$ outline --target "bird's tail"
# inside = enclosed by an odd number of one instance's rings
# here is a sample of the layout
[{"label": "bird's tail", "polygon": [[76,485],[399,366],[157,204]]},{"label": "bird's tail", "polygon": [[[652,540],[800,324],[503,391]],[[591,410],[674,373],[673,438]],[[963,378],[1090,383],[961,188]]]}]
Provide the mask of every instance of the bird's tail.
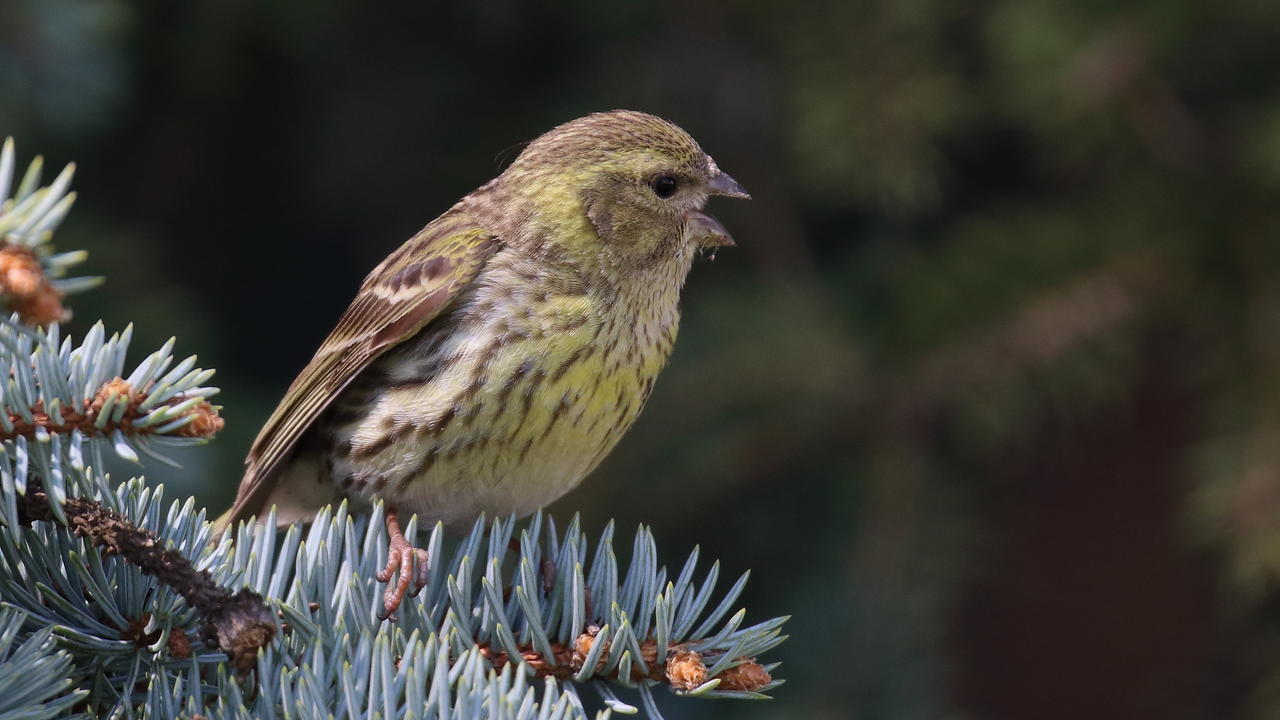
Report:
[{"label": "bird's tail", "polygon": [[214,521],[215,531],[219,534],[241,520],[248,520],[255,517],[258,522],[264,522],[272,508],[276,513],[276,525],[280,526],[309,521],[320,508],[338,499],[332,483],[328,481],[318,457],[310,453],[298,453],[283,467],[277,470],[269,492],[261,501],[252,505],[245,502],[237,502]]}]

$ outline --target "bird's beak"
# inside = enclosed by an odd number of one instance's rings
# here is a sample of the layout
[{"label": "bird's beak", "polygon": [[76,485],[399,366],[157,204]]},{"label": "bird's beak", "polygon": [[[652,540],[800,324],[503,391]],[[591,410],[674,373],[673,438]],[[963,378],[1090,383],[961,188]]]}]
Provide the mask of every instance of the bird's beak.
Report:
[{"label": "bird's beak", "polygon": [[689,210],[684,213],[685,226],[687,235],[697,246],[711,248],[729,246],[735,246],[735,242],[720,222],[713,217],[703,212],[696,210]]},{"label": "bird's beak", "polygon": [[750,199],[750,195],[734,178],[720,170],[713,159],[708,158],[710,177],[707,183],[709,194],[740,199]]},{"label": "bird's beak", "polygon": [[726,173],[721,172],[708,180],[708,187],[713,195],[742,199],[750,199],[750,196],[744,188],[733,178]]}]

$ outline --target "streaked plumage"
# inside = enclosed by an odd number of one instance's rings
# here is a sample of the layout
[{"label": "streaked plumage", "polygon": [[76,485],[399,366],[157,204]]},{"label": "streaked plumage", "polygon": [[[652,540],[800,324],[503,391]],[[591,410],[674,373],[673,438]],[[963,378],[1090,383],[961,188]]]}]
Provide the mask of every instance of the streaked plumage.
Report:
[{"label": "streaked plumage", "polygon": [[255,441],[235,505],[223,520],[235,520],[277,505],[283,522],[305,519],[320,506],[343,495],[358,500],[380,497],[398,511],[418,513],[426,521],[466,522],[482,511],[500,514],[532,512],[570,490],[600,462],[638,415],[673,347],[679,319],[679,292],[698,248],[731,243],[718,222],[699,211],[710,194],[746,196],[680,128],[648,114],[617,111],[588,116],[554,129],[531,143],[502,175],[467,196],[396,251],[368,275],[349,309],[292,386]]}]

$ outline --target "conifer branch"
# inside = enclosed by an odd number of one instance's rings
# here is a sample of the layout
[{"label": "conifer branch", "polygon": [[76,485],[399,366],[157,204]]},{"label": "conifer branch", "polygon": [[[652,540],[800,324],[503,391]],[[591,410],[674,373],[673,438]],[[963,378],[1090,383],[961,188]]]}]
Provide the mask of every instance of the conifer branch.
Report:
[{"label": "conifer branch", "polygon": [[[713,603],[720,563],[713,563],[700,584],[697,580],[698,549],[691,554],[673,581],[658,563],[656,545],[647,527],[637,529],[630,565],[622,569],[613,548],[613,525],[608,525],[596,543],[589,543],[576,518],[561,534],[552,519],[538,513],[518,533],[515,520],[478,521],[447,562],[443,562],[443,530],[437,524],[425,546],[433,559],[426,591],[400,608],[399,631],[438,635],[454,642],[457,653],[474,648],[499,672],[518,665],[537,677],[558,679],[570,693],[575,684],[605,682],[639,690],[643,698],[653,685],[666,685],[678,694],[708,697],[761,698],[782,683],[769,676],[776,665],[759,665],[754,659],[786,640],[779,630],[786,616],[743,628],[745,609],[728,616],[747,580],[745,573]],[[245,576],[258,578],[250,586],[274,597],[292,577],[292,587],[282,595],[282,609],[290,627],[284,638],[286,646],[307,647],[334,632],[379,633],[380,586],[373,579],[385,558],[386,542],[381,531],[382,505],[376,504],[371,517],[350,517],[345,504],[320,511],[304,538],[296,527],[286,533],[279,560],[246,569]],[[271,517],[264,525],[240,525],[234,544],[253,556],[277,543]],[[622,712],[634,709],[611,694],[605,700]],[[354,549],[378,547],[378,553],[355,554]],[[337,576],[317,569],[341,565]],[[549,584],[540,569],[548,565],[553,569]],[[339,602],[341,610],[313,598]],[[413,520],[406,534],[417,532]],[[596,549],[588,564],[590,544]]]},{"label": "conifer branch", "polygon": [[[634,683],[653,681],[667,684],[674,690],[687,692],[698,689],[710,680],[719,680],[713,688],[724,691],[758,692],[773,681],[770,673],[753,658],[740,658],[741,664],[727,668],[714,678],[708,677],[707,667],[700,653],[680,647],[670,648],[664,662],[657,663],[657,641],[650,639],[640,643],[640,656],[649,668],[648,673],[642,673],[637,665],[632,667],[630,681]],[[570,645],[551,643],[553,661],[549,660],[531,645],[518,645],[519,655],[516,660],[525,664],[539,677],[552,677],[567,681],[582,672],[601,629],[592,625]],[[477,646],[482,655],[491,661],[499,671],[511,661],[510,652],[485,644]],[[597,653],[597,670],[603,671],[609,648],[607,639],[601,653]],[[617,669],[611,675],[606,673],[601,679],[617,679]]]},{"label": "conifer branch", "polygon": [[9,137],[0,148],[0,297],[26,324],[43,325],[66,320],[70,315],[61,302],[65,295],[98,286],[102,278],[86,277],[67,279],[63,277],[68,268],[85,260],[88,253],[74,252],[58,255],[52,254],[51,237],[75,201],[75,193],[67,192],[76,167],[70,163],[49,186],[42,187],[43,159],[38,155],[15,185],[15,157],[13,140]]},{"label": "conifer branch", "polygon": [[78,347],[62,337],[56,323],[43,330],[27,328],[13,319],[0,319],[0,373],[7,373],[8,381],[0,385],[0,489],[0,524],[15,528],[17,497],[26,493],[28,476],[39,477],[52,500],[51,511],[64,524],[60,503],[68,497],[110,498],[115,489],[109,484],[96,485],[97,473],[84,473],[85,486],[69,492],[66,477],[68,469],[78,473],[105,466],[104,447],[132,463],[144,455],[173,466],[177,465],[157,450],[156,445],[178,446],[203,443],[224,426],[216,408],[207,401],[220,390],[205,385],[214,371],[196,368],[194,355],[174,365],[173,339],[126,373],[125,364],[133,329],[107,337],[101,323],[95,324]]},{"label": "conifer branch", "polygon": [[[158,404],[149,402],[148,393],[135,391],[127,381],[117,377],[104,384],[82,410],[62,410],[58,418],[52,417],[43,406],[43,401],[37,401],[30,409],[29,420],[16,413],[10,413],[8,420],[0,430],[0,440],[12,440],[21,435],[33,440],[38,433],[68,433],[78,431],[87,437],[111,435],[118,431],[126,435],[149,435],[166,434],[174,437],[207,439],[223,428],[224,422],[217,409],[201,397],[193,405],[186,396],[174,396]],[[151,410],[142,411],[144,406]]]},{"label": "conifer branch", "polygon": [[36,720],[59,716],[82,700],[90,691],[73,688],[74,682],[70,675],[72,659],[69,653],[57,649],[52,630],[45,628],[29,634],[20,642],[25,618],[19,613],[0,607],[0,718],[27,718]]},{"label": "conifer branch", "polygon": [[[253,666],[258,651],[266,646],[277,631],[273,615],[257,593],[244,589],[234,593],[214,582],[207,570],[196,570],[190,561],[179,552],[165,548],[154,533],[138,527],[125,516],[87,498],[69,498],[61,504],[68,526],[75,535],[85,538],[109,556],[118,556],[173,589],[200,613],[204,621],[204,637],[215,640],[217,646],[226,651],[237,669],[245,670]],[[36,483],[29,487],[19,506],[19,522],[54,521],[54,516],[47,493]]]}]

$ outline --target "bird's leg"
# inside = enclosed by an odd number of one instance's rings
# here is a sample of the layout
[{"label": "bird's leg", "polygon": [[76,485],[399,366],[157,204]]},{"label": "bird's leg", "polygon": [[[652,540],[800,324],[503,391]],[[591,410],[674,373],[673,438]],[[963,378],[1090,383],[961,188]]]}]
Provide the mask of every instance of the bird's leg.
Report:
[{"label": "bird's leg", "polygon": [[[426,586],[428,577],[428,555],[425,549],[416,548],[404,537],[395,509],[387,508],[385,515],[386,526],[389,537],[388,558],[386,568],[377,574],[377,580],[387,584],[384,594],[384,610],[379,619],[396,619],[394,615],[406,595],[415,596]],[[391,582],[394,576],[396,582]]]},{"label": "bird's leg", "polygon": [[543,558],[540,564],[544,593],[548,594],[555,588],[556,572],[556,567],[554,562],[549,558]]},{"label": "bird's leg", "polygon": [[[543,593],[548,595],[554,590],[556,577],[556,567],[554,562],[549,558],[544,557],[539,564],[542,578]],[[593,598],[590,588],[585,588],[585,611],[588,618],[594,617]],[[519,553],[520,546],[516,539],[511,539],[508,546],[511,551]],[[506,587],[502,596],[504,601],[510,598],[514,585]]]}]

